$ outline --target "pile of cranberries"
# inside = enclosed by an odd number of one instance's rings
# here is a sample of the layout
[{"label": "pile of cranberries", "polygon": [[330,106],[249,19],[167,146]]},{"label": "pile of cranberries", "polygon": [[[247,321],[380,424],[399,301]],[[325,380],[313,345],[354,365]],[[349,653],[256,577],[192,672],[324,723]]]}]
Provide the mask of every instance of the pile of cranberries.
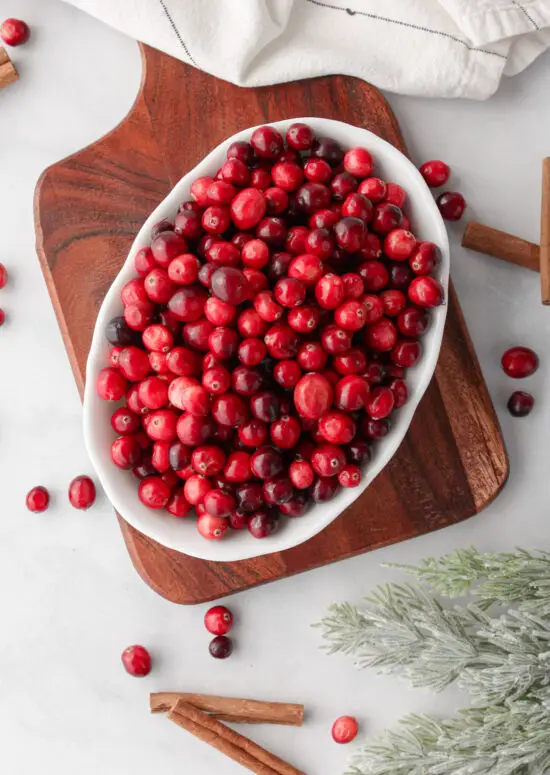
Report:
[{"label": "pile of cranberries", "polygon": [[294,123],[284,137],[272,126],[256,128],[248,142],[235,142],[227,149],[227,159],[212,177],[198,177],[190,187],[191,199],[181,204],[173,222],[164,219],[152,229],[151,242],[133,257],[137,274],[121,291],[122,314],[109,322],[105,335],[112,346],[108,365],[97,376],[97,392],[105,401],[122,402],[112,414],[111,423],[116,436],[110,449],[114,465],[131,471],[139,481],[138,496],[144,505],[182,518],[195,508],[198,531],[207,539],[222,539],[229,529],[246,529],[260,539],[277,529],[280,515],[302,517],[311,502],[329,501],[341,487],[358,486],[373,442],[389,434],[392,413],[407,401],[406,369],[415,365],[423,355],[420,339],[430,324],[430,309],[444,302],[443,288],[434,276],[440,256],[435,244],[416,239],[404,212],[405,190],[375,175],[373,158],[366,148],[343,149],[334,139],[316,136],[308,124]]}]

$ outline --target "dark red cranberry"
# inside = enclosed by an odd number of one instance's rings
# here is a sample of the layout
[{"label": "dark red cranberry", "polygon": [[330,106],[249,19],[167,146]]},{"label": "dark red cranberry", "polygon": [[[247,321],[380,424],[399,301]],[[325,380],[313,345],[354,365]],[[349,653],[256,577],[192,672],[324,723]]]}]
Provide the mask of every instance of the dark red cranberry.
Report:
[{"label": "dark red cranberry", "polygon": [[516,417],[523,417],[528,415],[532,411],[534,404],[534,399],[532,395],[526,392],[520,391],[515,391],[510,397],[507,404],[507,408],[512,415]]},{"label": "dark red cranberry", "polygon": [[254,309],[245,309],[239,316],[237,322],[238,330],[242,337],[258,337],[263,336],[268,329],[269,325]]},{"label": "dark red cranberry", "polygon": [[268,279],[262,271],[250,268],[244,268],[243,273],[247,282],[247,298],[252,299],[260,292],[268,288],[269,284]]},{"label": "dark red cranberry", "polygon": [[182,235],[170,231],[163,231],[156,236],[152,241],[151,248],[155,260],[160,267],[167,268],[171,261],[177,256],[187,252],[187,243]]},{"label": "dark red cranberry", "polygon": [[317,477],[311,490],[311,497],[316,502],[324,502],[332,499],[336,494],[338,492],[339,486],[338,480],[336,476],[329,476],[325,477]]},{"label": "dark red cranberry", "polygon": [[211,331],[208,341],[209,350],[217,357],[223,360],[233,357],[237,352],[239,340],[238,334],[234,329],[224,326],[218,326]]},{"label": "dark red cranberry", "polygon": [[370,228],[378,234],[385,235],[397,228],[401,225],[402,215],[400,208],[387,202],[375,205],[373,217],[370,223]]},{"label": "dark red cranberry", "polygon": [[517,379],[525,378],[531,376],[538,368],[539,362],[538,357],[534,351],[529,348],[521,346],[517,346],[509,349],[502,355],[501,364],[504,371],[509,377]]},{"label": "dark red cranberry", "polygon": [[294,495],[294,489],[290,480],[284,476],[278,476],[264,482],[263,487],[263,493],[266,502],[271,505],[280,505],[291,500]]},{"label": "dark red cranberry", "polygon": [[427,310],[416,307],[409,307],[397,316],[397,325],[400,332],[406,336],[415,337],[422,336],[428,329],[430,322],[430,316]]},{"label": "dark red cranberry", "polygon": [[345,447],[345,451],[347,459],[350,463],[354,463],[360,466],[363,462],[371,460],[372,451],[369,442],[358,440],[352,442]]},{"label": "dark red cranberry", "polygon": [[139,340],[139,335],[129,327],[124,318],[122,316],[111,319],[106,328],[106,337],[109,342],[114,345],[118,345],[124,347],[132,344],[136,344]]},{"label": "dark red cranberry", "polygon": [[235,498],[229,493],[212,489],[204,497],[203,502],[206,512],[212,516],[219,517],[228,517],[231,512],[234,511],[236,505]]},{"label": "dark red cranberry", "polygon": [[253,396],[250,402],[250,406],[252,413],[256,418],[265,422],[273,422],[279,417],[280,411],[280,402],[277,396],[272,391],[264,391]]},{"label": "dark red cranberry", "polygon": [[214,272],[211,279],[211,287],[212,293],[223,301],[233,305],[237,305],[243,302],[247,296],[247,281],[242,271],[233,267],[221,267]]},{"label": "dark red cranberry", "polygon": [[[250,176],[250,186],[259,190],[263,191],[272,185],[273,181],[270,172],[266,169],[260,167],[253,170]],[[266,207],[267,205],[267,199],[266,201]]]},{"label": "dark red cranberry", "polygon": [[292,254],[285,252],[276,252],[270,258],[268,266],[268,274],[270,279],[277,280],[287,276],[288,272],[288,268],[293,258]]},{"label": "dark red cranberry", "polygon": [[258,483],[247,482],[237,486],[236,495],[239,510],[249,513],[256,511],[262,507],[265,502],[262,485]]},{"label": "dark red cranberry", "polygon": [[305,493],[299,493],[294,495],[292,499],[285,503],[281,504],[279,508],[282,514],[289,517],[295,518],[303,516],[307,511],[310,503],[309,498]]},{"label": "dark red cranberry", "polygon": [[266,203],[266,207],[268,215],[279,215],[287,210],[289,202],[289,196],[283,189],[276,186],[268,188],[264,191],[264,195]]},{"label": "dark red cranberry", "polygon": [[366,237],[367,232],[365,222],[359,218],[351,217],[344,217],[334,225],[334,233],[338,244],[345,252],[356,252],[362,248]]},{"label": "dark red cranberry", "polygon": [[330,204],[331,194],[329,188],[322,184],[311,182],[307,182],[298,189],[296,196],[296,202],[300,209],[309,215],[313,214],[315,211],[327,208]]},{"label": "dark red cranberry", "polygon": [[256,228],[256,234],[257,238],[261,239],[271,248],[277,249],[283,247],[285,243],[287,231],[285,221],[281,218],[269,216],[262,219],[258,224]]},{"label": "dark red cranberry", "polygon": [[344,159],[344,152],[340,145],[333,139],[321,137],[314,141],[311,151],[312,157],[324,159],[326,161],[333,167],[337,167]]},{"label": "dark red cranberry", "polygon": [[174,441],[169,448],[169,463],[171,468],[176,471],[180,471],[188,465],[191,459],[191,452],[186,446],[179,441]]},{"label": "dark red cranberry", "polygon": [[299,255],[307,252],[307,240],[310,230],[304,226],[297,225],[299,226],[293,226],[288,230],[284,249],[293,255]]},{"label": "dark red cranberry", "polygon": [[230,656],[233,649],[232,640],[224,635],[219,635],[212,640],[209,645],[209,654],[216,659],[224,659]]},{"label": "dark red cranberry", "polygon": [[175,221],[174,229],[177,235],[179,235],[187,240],[192,241],[199,239],[204,232],[201,220],[201,213],[196,211],[184,210],[177,213]]},{"label": "dark red cranberry", "polygon": [[26,497],[26,506],[29,511],[37,513],[45,511],[48,507],[50,499],[47,489],[41,486],[36,486],[29,491]]},{"label": "dark red cranberry", "polygon": [[379,298],[381,299],[383,308],[383,314],[384,314],[390,317],[396,317],[407,307],[407,298],[403,292],[397,289],[390,289],[382,292]]},{"label": "dark red cranberry", "polygon": [[361,424],[361,431],[367,439],[379,440],[387,436],[391,429],[391,425],[389,419],[376,420],[369,417],[365,416]]},{"label": "dark red cranberry", "polygon": [[283,139],[280,133],[273,126],[262,126],[254,131],[251,138],[251,144],[259,158],[272,159],[277,158],[283,150]]},{"label": "dark red cranberry", "polygon": [[452,221],[458,221],[462,216],[466,207],[466,203],[464,198],[459,192],[444,192],[437,198],[436,202],[443,218]]},{"label": "dark red cranberry", "polygon": [[365,292],[378,292],[388,285],[389,277],[388,271],[382,262],[374,260],[367,260],[359,266],[359,275],[363,281]]},{"label": "dark red cranberry", "polygon": [[238,159],[247,165],[251,164],[254,158],[254,149],[250,143],[243,141],[234,141],[229,147],[226,154],[228,159],[234,158]]},{"label": "dark red cranberry", "polygon": [[[191,322],[199,320],[203,314],[206,301],[208,297],[206,291],[198,285],[184,287],[172,295],[168,303],[168,308],[177,319],[183,322]],[[228,268],[218,269],[214,274],[221,272],[234,271],[238,272],[240,270],[231,270]]]},{"label": "dark red cranberry", "polygon": [[245,366],[239,366],[232,372],[232,387],[236,394],[247,396],[254,396],[263,385],[263,380],[261,372],[257,369]]},{"label": "dark red cranberry", "polygon": [[389,381],[388,385],[394,396],[394,407],[397,409],[404,405],[408,399],[408,390],[406,382],[403,379],[395,378]]},{"label": "dark red cranberry", "polygon": [[301,369],[297,362],[293,360],[282,360],[275,365],[273,373],[275,379],[283,388],[290,388],[296,385],[301,376]]},{"label": "dark red cranberry", "polygon": [[286,139],[287,143],[290,147],[299,151],[304,151],[308,150],[312,147],[315,137],[313,130],[305,123],[296,122],[289,127],[286,133]]},{"label": "dark red cranberry", "polygon": [[253,514],[248,523],[249,532],[256,538],[265,538],[272,534],[278,527],[278,517],[273,511],[265,509],[266,510],[259,510]]},{"label": "dark red cranberry", "polygon": [[284,465],[282,456],[277,450],[269,446],[262,446],[254,452],[250,460],[251,471],[254,475],[263,480],[272,479],[282,472]]},{"label": "dark red cranberry", "polygon": [[204,318],[185,324],[182,329],[182,340],[190,347],[201,352],[206,352],[209,348],[209,338],[214,329],[214,325]]},{"label": "dark red cranberry", "polygon": [[245,423],[248,419],[248,411],[245,403],[238,395],[227,393],[215,398],[212,407],[212,417],[221,425],[232,427],[237,427]]},{"label": "dark red cranberry", "polygon": [[330,188],[334,199],[338,201],[344,201],[350,194],[356,190],[357,186],[357,181],[352,175],[346,172],[341,172],[334,176],[330,184]]},{"label": "dark red cranberry", "polygon": [[230,527],[234,530],[242,530],[247,529],[248,523],[249,515],[242,511],[237,509],[229,515],[229,521]]}]

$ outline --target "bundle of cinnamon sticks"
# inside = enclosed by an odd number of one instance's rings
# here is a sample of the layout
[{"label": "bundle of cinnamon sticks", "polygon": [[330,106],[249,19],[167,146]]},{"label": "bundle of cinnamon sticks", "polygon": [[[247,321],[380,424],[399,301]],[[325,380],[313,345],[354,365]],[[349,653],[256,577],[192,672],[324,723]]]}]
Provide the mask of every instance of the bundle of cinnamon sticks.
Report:
[{"label": "bundle of cinnamon sticks", "polygon": [[163,692],[150,694],[150,709],[152,713],[167,712],[170,720],[258,775],[305,775],[304,773],[226,725],[224,721],[248,723],[268,723],[299,726],[303,723],[304,705],[287,703],[259,701],[255,700],[186,693]]}]

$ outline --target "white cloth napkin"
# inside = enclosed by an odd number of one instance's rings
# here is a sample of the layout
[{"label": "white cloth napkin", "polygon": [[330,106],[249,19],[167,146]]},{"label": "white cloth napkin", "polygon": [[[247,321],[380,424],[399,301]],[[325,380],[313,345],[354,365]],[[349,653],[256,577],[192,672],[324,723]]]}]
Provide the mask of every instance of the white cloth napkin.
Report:
[{"label": "white cloth napkin", "polygon": [[66,0],[126,33],[216,76],[243,86],[264,85],[327,74],[342,73],[360,77],[383,89],[415,95],[485,99],[495,92],[503,75],[514,75],[529,65],[550,43],[550,0]]}]

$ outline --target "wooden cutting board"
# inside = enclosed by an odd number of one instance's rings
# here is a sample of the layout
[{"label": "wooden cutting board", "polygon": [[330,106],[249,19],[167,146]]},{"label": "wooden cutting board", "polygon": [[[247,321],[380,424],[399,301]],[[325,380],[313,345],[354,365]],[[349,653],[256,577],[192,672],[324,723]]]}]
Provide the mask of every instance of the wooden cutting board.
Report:
[{"label": "wooden cutting board", "polygon": [[[143,222],[183,174],[226,137],[248,126],[295,116],[313,115],[338,119],[369,129],[406,152],[399,126],[385,99],[375,88],[353,77],[333,76],[263,88],[243,89],[216,79],[146,46],[142,46],[143,76],[140,92],[128,116],[110,133],[92,145],[45,170],[38,183],[35,198],[35,217],[38,253],[80,392],[84,386],[86,361],[98,308]],[[365,493],[323,532],[302,545],[284,552],[233,563],[206,562],[167,549],[137,531],[118,518],[133,564],[147,584],[169,600],[179,603],[203,602],[330,563],[459,522],[481,511],[498,493],[508,476],[508,463],[499,426],[456,296],[451,288],[445,336],[436,373],[397,455]]]}]

